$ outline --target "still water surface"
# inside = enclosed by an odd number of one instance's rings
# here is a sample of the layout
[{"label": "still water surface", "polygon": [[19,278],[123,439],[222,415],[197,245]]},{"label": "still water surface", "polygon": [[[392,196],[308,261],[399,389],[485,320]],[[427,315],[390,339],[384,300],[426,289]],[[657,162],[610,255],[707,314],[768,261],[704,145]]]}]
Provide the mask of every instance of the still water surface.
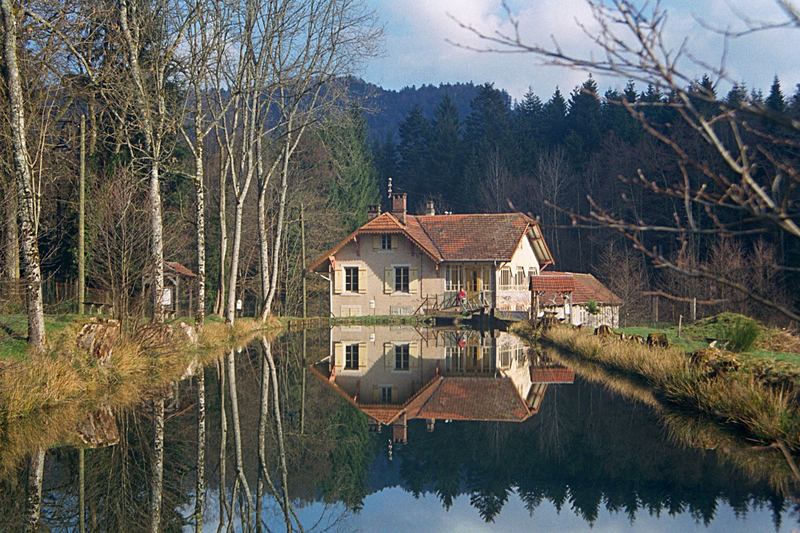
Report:
[{"label": "still water surface", "polygon": [[[245,493],[258,494],[259,424],[261,420],[268,464],[263,468],[275,490],[264,484],[260,512],[262,530],[286,531],[281,495],[287,487],[291,529],[310,531],[614,531],[791,531],[799,529],[795,495],[786,466],[774,452],[737,453],[729,440],[699,449],[676,437],[677,414],[666,424],[663,414],[588,380],[564,363],[528,347],[507,333],[362,326],[284,335],[273,342],[256,342],[232,356],[233,374],[224,361],[205,369],[206,438],[204,531],[257,529],[254,519],[248,523]],[[141,531],[150,528],[153,466],[153,411],[149,403],[132,412],[114,414],[96,438],[93,447],[84,449],[84,503],[86,531]],[[166,391],[166,406],[161,528],[166,531],[193,530],[197,485],[197,378],[193,377]],[[81,505],[78,449],[54,443],[45,458],[39,530],[77,532]],[[26,509],[27,464],[22,464],[0,481],[0,531],[22,531],[29,519]],[[274,380],[261,368],[268,352],[274,362]],[[269,403],[260,401],[266,379]]]}]

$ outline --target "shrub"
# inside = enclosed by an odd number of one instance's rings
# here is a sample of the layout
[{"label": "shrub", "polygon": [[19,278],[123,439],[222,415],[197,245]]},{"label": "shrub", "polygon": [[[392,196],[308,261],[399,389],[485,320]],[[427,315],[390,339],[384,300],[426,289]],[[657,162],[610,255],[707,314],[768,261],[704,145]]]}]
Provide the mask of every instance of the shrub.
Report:
[{"label": "shrub", "polygon": [[595,315],[599,313],[599,306],[597,302],[593,300],[589,300],[586,305],[587,310],[591,315]]},{"label": "shrub", "polygon": [[726,346],[729,350],[737,352],[744,352],[748,351],[752,348],[760,333],[760,327],[756,321],[745,317],[742,317],[727,324],[723,331],[722,336],[727,342]]}]

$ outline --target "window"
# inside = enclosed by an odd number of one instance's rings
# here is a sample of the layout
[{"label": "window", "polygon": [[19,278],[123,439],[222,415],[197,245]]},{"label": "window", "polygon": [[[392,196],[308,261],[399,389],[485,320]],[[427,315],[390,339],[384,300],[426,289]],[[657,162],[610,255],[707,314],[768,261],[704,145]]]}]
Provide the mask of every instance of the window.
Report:
[{"label": "window", "polygon": [[344,369],[349,370],[359,369],[359,344],[350,344],[345,346],[345,362]]},{"label": "window", "polygon": [[344,267],[345,279],[345,291],[355,293],[359,292],[359,271],[358,267]]},{"label": "window", "polygon": [[389,250],[393,249],[393,246],[392,235],[388,234],[382,234],[381,237],[381,249],[384,250]]},{"label": "window", "polygon": [[403,266],[401,267],[394,267],[394,273],[395,277],[394,282],[394,291],[408,293],[409,289],[410,274],[408,266]]},{"label": "window", "polygon": [[399,344],[394,346],[395,354],[395,370],[409,370],[410,350],[410,344]]},{"label": "window", "polygon": [[503,267],[500,272],[500,288],[504,290],[508,290],[512,284],[512,273],[510,267]]},{"label": "window", "polygon": [[516,272],[514,281],[517,289],[525,289],[525,270],[523,266],[518,266]]},{"label": "window", "polygon": [[382,386],[381,389],[381,403],[392,403],[392,387],[390,386]]},{"label": "window", "polygon": [[463,286],[463,269],[458,266],[447,266],[445,270],[446,282],[446,291],[459,291]]}]

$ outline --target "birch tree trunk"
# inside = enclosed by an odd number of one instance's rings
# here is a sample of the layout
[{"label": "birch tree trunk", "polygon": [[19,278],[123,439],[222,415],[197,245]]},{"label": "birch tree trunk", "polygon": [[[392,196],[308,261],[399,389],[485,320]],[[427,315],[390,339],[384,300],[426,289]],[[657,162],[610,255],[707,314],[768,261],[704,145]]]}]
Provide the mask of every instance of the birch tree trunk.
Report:
[{"label": "birch tree trunk", "polygon": [[150,510],[151,519],[150,528],[151,533],[158,533],[160,529],[161,510],[163,491],[164,443],[164,424],[165,420],[164,405],[164,399],[161,397],[153,402],[154,414],[154,443],[150,493],[151,491]]},{"label": "birch tree trunk", "polygon": [[195,156],[195,186],[196,204],[195,208],[197,271],[196,283],[197,287],[197,300],[196,323],[201,326],[204,322],[205,314],[206,257],[205,246],[205,200],[204,177],[204,136],[200,136],[203,130],[201,102],[198,94],[195,94],[197,101],[195,111],[195,131],[198,137],[194,148]]},{"label": "birch tree trunk", "polygon": [[35,207],[34,188],[26,137],[26,129],[24,113],[24,101],[17,58],[17,22],[11,0],[0,0],[4,33],[3,50],[5,61],[4,75],[9,98],[13,156],[18,208],[17,213],[21,242],[21,271],[25,284],[25,293],[28,327],[28,343],[38,351],[43,351],[46,345],[41,286],[41,270],[35,219]]},{"label": "birch tree trunk", "polygon": [[[262,532],[262,523],[261,519],[262,511],[262,503],[265,493],[265,484],[268,479],[268,464],[266,454],[266,431],[269,414],[269,366],[263,354],[261,360],[260,395],[260,401],[259,420],[257,437],[258,445],[258,473],[256,491],[256,531]],[[266,351],[268,343],[264,338],[262,345]]]},{"label": "birch tree trunk", "polygon": [[[220,167],[218,179],[219,187],[218,210],[220,241],[219,248],[219,275],[214,313],[224,318],[226,297],[226,267],[228,242],[227,225],[227,167],[229,161],[224,155],[222,142],[217,133],[217,143],[220,156]],[[226,163],[221,162],[224,158]]]},{"label": "birch tree trunk", "polygon": [[196,533],[201,533],[203,528],[203,518],[205,502],[205,458],[206,436],[206,417],[205,394],[205,368],[200,368],[197,378],[197,431],[196,435],[197,445],[196,470],[196,490],[195,513],[195,529]]},{"label": "birch tree trunk", "polygon": [[[151,231],[150,239],[151,283],[153,303],[153,322],[160,323],[164,322],[164,308],[162,304],[164,285],[163,228],[160,188],[160,140],[156,134],[148,97],[139,61],[138,23],[129,11],[127,0],[120,0],[119,5],[119,22],[126,45],[130,73],[136,89],[136,102],[140,110],[141,127],[146,152],[149,159],[149,186],[148,197]],[[131,22],[137,25],[134,32],[130,26]],[[162,100],[163,95],[157,99]]]},{"label": "birch tree trunk", "polygon": [[251,511],[252,495],[249,485],[245,476],[243,459],[242,442],[239,411],[237,383],[236,382],[235,353],[232,349],[226,358],[228,370],[228,388],[231,405],[232,422],[234,437],[235,464],[236,470],[235,474],[242,487],[246,503],[245,508],[247,528],[249,531]]},{"label": "birch tree trunk", "polygon": [[26,511],[26,515],[28,519],[26,526],[26,531],[31,532],[38,531],[38,525],[40,518],[41,511],[42,489],[44,471],[45,455],[46,449],[40,448],[32,454],[30,462],[27,484]]},{"label": "birch tree trunk", "polygon": [[227,476],[227,419],[225,403],[225,382],[226,384],[225,365],[220,359],[217,364],[219,388],[220,412],[220,438],[219,461],[219,514],[220,518],[217,530],[217,533],[222,531],[226,519],[231,520],[231,512],[227,502],[227,492],[226,488]]},{"label": "birch tree trunk", "polygon": [[279,460],[279,464],[281,472],[281,485],[282,505],[287,532],[291,533],[292,529],[290,517],[290,507],[288,483],[288,470],[280,405],[280,396],[275,363],[271,350],[271,345],[267,342],[263,342],[264,348],[264,355],[269,368],[272,391],[273,415],[278,444]]}]

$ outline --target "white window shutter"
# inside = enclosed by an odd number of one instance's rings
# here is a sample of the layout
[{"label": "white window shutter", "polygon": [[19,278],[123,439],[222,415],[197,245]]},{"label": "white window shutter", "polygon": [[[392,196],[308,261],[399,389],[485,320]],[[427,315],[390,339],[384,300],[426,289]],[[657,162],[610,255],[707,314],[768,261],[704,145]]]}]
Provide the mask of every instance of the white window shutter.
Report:
[{"label": "white window shutter", "polygon": [[334,272],[334,294],[340,294],[343,292],[344,280],[344,272],[342,268],[337,268]]},{"label": "white window shutter", "polygon": [[411,342],[409,345],[409,368],[413,369],[417,368],[419,363],[420,357],[420,347],[419,343],[415,342]]},{"label": "white window shutter", "polygon": [[384,272],[384,294],[392,294],[394,287],[394,269],[391,267],[385,267]]},{"label": "white window shutter", "polygon": [[365,268],[359,267],[358,272],[358,278],[359,294],[367,294],[367,269]]},{"label": "white window shutter", "polygon": [[360,342],[358,345],[358,350],[359,350],[358,354],[359,358],[358,361],[358,365],[359,369],[365,369],[367,366],[367,342]]},{"label": "white window shutter", "polygon": [[334,363],[338,369],[343,369],[345,362],[344,353],[344,346],[342,342],[335,342],[334,345]]},{"label": "white window shutter", "polygon": [[394,344],[387,341],[384,345],[384,359],[385,369],[389,370],[394,368]]}]

